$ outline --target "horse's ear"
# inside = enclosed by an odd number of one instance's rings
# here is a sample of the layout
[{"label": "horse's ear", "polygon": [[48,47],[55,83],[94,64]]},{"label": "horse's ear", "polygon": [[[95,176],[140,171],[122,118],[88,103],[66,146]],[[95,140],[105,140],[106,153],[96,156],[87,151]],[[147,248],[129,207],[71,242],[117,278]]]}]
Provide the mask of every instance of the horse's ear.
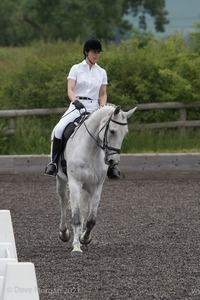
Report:
[{"label": "horse's ear", "polygon": [[121,108],[120,106],[117,106],[114,111],[114,117],[116,115],[120,112]]},{"label": "horse's ear", "polygon": [[128,118],[134,113],[137,108],[138,107],[136,107],[132,109],[127,112],[124,112],[125,115],[127,119]]}]

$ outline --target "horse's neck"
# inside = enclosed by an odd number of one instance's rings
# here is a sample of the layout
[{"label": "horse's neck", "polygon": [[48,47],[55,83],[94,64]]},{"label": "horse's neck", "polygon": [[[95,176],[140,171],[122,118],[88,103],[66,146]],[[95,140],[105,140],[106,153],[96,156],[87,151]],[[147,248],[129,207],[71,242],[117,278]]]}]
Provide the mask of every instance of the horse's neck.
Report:
[{"label": "horse's neck", "polygon": [[100,127],[101,120],[106,117],[110,118],[109,117],[112,112],[113,108],[108,106],[109,107],[103,107],[94,112],[89,118],[86,122],[86,125],[90,132],[91,133],[95,136],[98,136],[99,131]]},{"label": "horse's neck", "polygon": [[[87,147],[89,143],[90,147],[92,144],[90,144],[92,140],[95,141],[93,140],[97,141],[98,139],[99,132],[100,128],[100,124],[102,119],[107,116],[109,117],[109,113],[113,112],[112,111],[112,108],[100,108],[99,110],[94,112],[86,121],[85,124],[82,124],[81,129],[79,133],[81,136],[81,142],[82,141],[84,146],[84,143]],[[97,145],[93,143],[95,147]],[[84,139],[83,137],[84,134]]]},{"label": "horse's neck", "polygon": [[99,160],[103,159],[103,153],[101,147],[96,146],[99,141],[99,133],[101,124],[101,120],[105,117],[109,118],[109,115],[112,113],[113,109],[109,108],[108,111],[104,108],[100,108],[99,110],[94,112],[78,129],[73,136],[67,143],[67,150],[68,154],[65,152],[66,159],[68,159],[72,162],[81,160],[85,162],[89,160],[90,161],[94,161],[99,162]]},{"label": "horse's neck", "polygon": [[104,113],[103,109],[98,109],[100,110],[96,111],[91,115],[90,116],[86,122],[87,125],[94,133],[96,130],[99,126],[101,121],[105,116],[105,111]]}]

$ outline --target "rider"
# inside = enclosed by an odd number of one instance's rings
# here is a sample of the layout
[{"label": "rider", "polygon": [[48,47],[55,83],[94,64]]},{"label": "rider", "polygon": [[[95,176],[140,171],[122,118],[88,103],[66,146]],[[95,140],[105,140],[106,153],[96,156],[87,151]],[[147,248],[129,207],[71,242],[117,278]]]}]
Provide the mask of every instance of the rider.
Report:
[{"label": "rider", "polygon": [[[68,109],[60,120],[55,127],[54,132],[54,136],[52,145],[51,162],[46,166],[45,171],[45,175],[56,176],[58,169],[58,162],[60,153],[61,143],[63,132],[67,125],[75,120],[82,113],[86,111],[91,113],[99,107],[105,105],[107,101],[107,94],[106,90],[107,84],[107,72],[96,63],[102,50],[102,46],[99,40],[93,38],[86,41],[83,48],[84,59],[81,63],[73,65],[67,77],[68,81],[68,96],[71,102]],[[112,179],[120,177],[120,173],[116,166],[112,167],[109,167],[107,176]]]}]

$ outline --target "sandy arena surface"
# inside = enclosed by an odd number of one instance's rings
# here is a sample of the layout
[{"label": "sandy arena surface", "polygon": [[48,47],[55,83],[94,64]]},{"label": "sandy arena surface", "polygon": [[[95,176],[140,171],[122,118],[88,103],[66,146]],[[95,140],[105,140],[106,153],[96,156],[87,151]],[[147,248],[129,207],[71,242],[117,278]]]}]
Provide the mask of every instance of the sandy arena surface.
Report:
[{"label": "sandy arena surface", "polygon": [[[55,179],[42,176],[34,177],[12,176],[5,179],[1,175],[0,186],[0,209],[7,209],[11,211],[18,256],[19,261],[29,261],[35,264],[40,300],[66,300],[70,299],[89,300],[119,300],[149,300],[153,299],[164,300],[195,300],[200,299],[200,189],[199,178],[176,179],[122,179],[118,181],[106,180],[98,213],[97,223],[93,231],[93,239],[91,245],[83,247],[84,254],[79,257],[71,257],[71,240],[67,243],[61,242],[58,238],[58,230],[60,218],[59,203],[55,188]],[[70,210],[68,213],[70,227]]]}]

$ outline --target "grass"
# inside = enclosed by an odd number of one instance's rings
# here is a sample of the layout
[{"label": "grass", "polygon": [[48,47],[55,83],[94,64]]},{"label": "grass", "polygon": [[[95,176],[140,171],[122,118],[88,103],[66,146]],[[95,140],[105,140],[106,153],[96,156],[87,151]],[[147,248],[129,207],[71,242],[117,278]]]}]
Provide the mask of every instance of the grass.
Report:
[{"label": "grass", "polygon": [[[49,154],[50,148],[50,138],[51,132],[58,120],[60,116],[54,115],[50,116],[42,116],[38,117],[34,116],[30,117],[21,117],[16,119],[16,129],[15,134],[7,135],[6,130],[7,123],[5,120],[0,122],[0,155],[29,154]],[[148,130],[143,130],[137,131],[131,130],[126,137],[122,146],[122,153],[185,153],[200,152],[200,128],[187,128],[183,129],[170,129]]]},{"label": "grass", "polygon": [[[57,123],[60,116],[56,115],[50,116],[42,116],[38,117],[34,116],[30,117],[21,117],[16,119],[16,129],[15,134],[7,135],[7,120],[5,119],[0,121],[0,155],[41,154],[49,154],[50,148],[50,138],[52,130],[56,123]],[[200,152],[200,128],[195,128],[172,129],[146,130],[139,130],[141,131],[131,130],[126,137],[122,145],[121,153],[185,153]]]},{"label": "grass", "polygon": [[147,130],[135,131],[129,132],[127,136],[124,141],[122,148],[122,153],[173,153],[200,152],[200,128],[188,128],[183,130],[177,129],[173,129]]}]

